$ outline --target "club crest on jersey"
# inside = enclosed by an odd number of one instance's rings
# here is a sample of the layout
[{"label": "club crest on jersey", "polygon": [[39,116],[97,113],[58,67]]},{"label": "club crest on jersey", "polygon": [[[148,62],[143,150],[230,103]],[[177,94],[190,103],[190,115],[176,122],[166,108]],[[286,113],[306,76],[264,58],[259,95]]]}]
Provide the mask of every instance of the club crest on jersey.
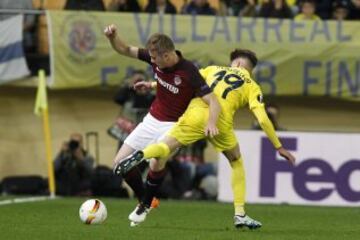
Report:
[{"label": "club crest on jersey", "polygon": [[175,75],[174,80],[175,85],[180,85],[182,81],[180,77],[180,76]]}]

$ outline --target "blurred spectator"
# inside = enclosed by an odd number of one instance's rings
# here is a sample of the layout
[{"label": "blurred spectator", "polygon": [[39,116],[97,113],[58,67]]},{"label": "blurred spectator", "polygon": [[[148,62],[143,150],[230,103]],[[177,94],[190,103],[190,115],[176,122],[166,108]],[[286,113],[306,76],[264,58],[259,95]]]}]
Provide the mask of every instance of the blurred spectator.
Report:
[{"label": "blurred spectator", "polygon": [[149,0],[149,1],[146,7],[145,8],[145,12],[152,13],[172,14],[176,14],[176,7],[168,0]]},{"label": "blurred spectator", "polygon": [[[286,129],[280,126],[279,121],[280,112],[278,106],[277,106],[273,104],[268,104],[264,107],[267,109],[265,109],[268,116],[273,125],[275,130],[285,131]],[[252,129],[257,130],[261,130],[261,128],[258,122],[255,119],[252,125]]]},{"label": "blurred spectator", "polygon": [[112,11],[127,12],[141,12],[141,9],[139,4],[137,0],[112,0],[108,7],[108,11]]},{"label": "blurred spectator", "polygon": [[[247,5],[249,1],[247,0],[229,0],[227,4],[228,4],[229,10],[229,15],[238,16],[240,15],[240,11]],[[254,1],[255,0],[250,0],[250,2]]]},{"label": "blurred spectator", "polygon": [[91,195],[91,179],[94,167],[94,158],[90,155],[85,150],[83,146],[83,136],[78,133],[73,133],[70,137],[69,141],[63,143],[60,151],[54,161],[55,177],[56,178],[57,192],[60,195],[76,195],[87,196]]},{"label": "blurred spectator", "polygon": [[360,0],[351,0],[350,4],[349,5],[349,18],[347,19],[354,20],[360,20]]},{"label": "blurred spectator", "polygon": [[242,16],[251,17],[256,16],[256,14],[257,0],[231,0],[230,2],[229,0],[230,13],[231,15],[236,16]]},{"label": "blurred spectator", "polygon": [[348,17],[349,12],[348,8],[348,4],[346,0],[338,0],[334,2],[333,7],[333,19],[338,20],[346,20]]},{"label": "blurred spectator", "polygon": [[297,0],[286,0],[287,5],[291,8],[292,7],[297,6]]},{"label": "blurred spectator", "polygon": [[[332,16],[332,8],[333,0],[316,0],[316,14],[322,19],[330,19]],[[301,0],[298,1],[301,2]]]},{"label": "blurred spectator", "polygon": [[183,13],[186,14],[205,15],[214,15],[216,14],[216,10],[210,6],[210,5],[207,0],[193,0],[188,4],[186,4],[183,8]]},{"label": "blurred spectator", "polygon": [[173,158],[180,162],[186,162],[193,163],[196,165],[202,164],[205,162],[204,159],[204,153],[205,149],[207,146],[207,142],[204,138],[190,145],[181,147]]},{"label": "blurred spectator", "polygon": [[293,14],[291,10],[285,1],[286,0],[263,0],[263,2],[261,5],[259,15],[260,17],[273,18],[292,18]]},{"label": "blurred spectator", "polygon": [[65,5],[64,9],[69,10],[79,10],[98,11],[105,11],[105,7],[103,1],[101,0],[67,0]]},{"label": "blurred spectator", "polygon": [[256,16],[259,9],[259,5],[258,5],[261,0],[220,0],[219,3],[218,15],[241,16],[249,16],[254,17]]},{"label": "blurred spectator", "polygon": [[[23,27],[24,31],[23,39],[24,47],[26,52],[35,52],[36,46],[35,47],[36,38],[35,40],[36,33],[35,35],[36,27],[36,16],[32,14],[26,14],[24,18],[24,23]],[[0,3],[0,9],[7,9],[32,10],[33,8],[32,0],[1,0]],[[0,16],[0,21],[16,15],[18,14],[5,14],[1,13]]]},{"label": "blurred spectator", "polygon": [[154,94],[150,92],[135,91],[133,88],[134,83],[141,81],[145,81],[149,80],[147,76],[144,71],[140,70],[135,70],[129,79],[125,80],[123,85],[119,89],[115,95],[114,100],[117,104],[121,106],[121,110],[115,124],[108,129],[108,133],[119,141],[119,148],[123,143],[123,142],[130,132],[135,128],[138,123],[142,121],[143,117],[146,115],[151,104],[154,99]]},{"label": "blurred spectator", "polygon": [[315,14],[316,8],[316,4],[315,0],[302,0],[300,4],[301,13],[295,16],[296,21],[297,20],[321,20],[320,17]]},{"label": "blurred spectator", "polygon": [[231,15],[231,16],[233,15],[232,10],[230,7],[230,1],[228,0],[219,0],[219,5],[218,12],[217,10],[218,15],[223,16]]},{"label": "blurred spectator", "polygon": [[204,184],[209,180],[203,180],[208,178],[208,177],[217,179],[214,166],[212,163],[206,163],[204,160],[204,154],[207,143],[205,139],[196,142],[190,145],[181,147],[174,157],[167,164],[168,174],[160,190],[160,197],[165,197],[179,199],[177,198],[200,199],[213,199],[214,195],[214,191],[209,184]]},{"label": "blurred spectator", "polygon": [[240,11],[238,15],[240,16],[247,17],[255,17],[257,14],[257,9],[256,11],[257,4],[257,0],[246,0],[246,4],[245,5]]}]

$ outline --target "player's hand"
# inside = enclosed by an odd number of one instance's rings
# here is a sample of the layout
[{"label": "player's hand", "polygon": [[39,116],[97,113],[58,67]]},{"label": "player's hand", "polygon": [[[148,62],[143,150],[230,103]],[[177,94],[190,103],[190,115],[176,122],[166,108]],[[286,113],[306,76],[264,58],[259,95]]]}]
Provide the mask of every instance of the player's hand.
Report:
[{"label": "player's hand", "polygon": [[109,39],[114,39],[117,33],[117,29],[116,25],[112,24],[110,25],[106,27],[105,26],[104,32],[105,36]]},{"label": "player's hand", "polygon": [[210,122],[209,122],[206,127],[205,130],[205,136],[209,137],[213,137],[217,135],[218,133],[219,135],[219,131],[216,125],[217,124],[214,124]]},{"label": "player's hand", "polygon": [[291,165],[295,165],[296,158],[295,160],[295,158],[292,154],[282,147],[277,150],[279,154],[287,160]]},{"label": "player's hand", "polygon": [[152,90],[151,82],[147,81],[138,81],[140,82],[136,82],[133,86],[133,87],[137,92],[141,93],[148,92]]}]

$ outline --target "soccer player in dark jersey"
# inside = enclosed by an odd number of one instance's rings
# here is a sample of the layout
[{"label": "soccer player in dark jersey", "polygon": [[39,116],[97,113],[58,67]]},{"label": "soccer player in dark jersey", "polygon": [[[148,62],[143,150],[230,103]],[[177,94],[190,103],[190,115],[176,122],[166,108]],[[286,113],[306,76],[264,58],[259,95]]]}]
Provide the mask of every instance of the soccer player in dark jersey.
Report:
[{"label": "soccer player in dark jersey", "polygon": [[[137,150],[141,150],[150,144],[158,142],[164,137],[166,132],[171,128],[186,109],[192,98],[197,97],[201,97],[209,106],[211,113],[212,113],[205,129],[206,134],[210,136],[215,136],[218,132],[216,124],[217,118],[220,110],[220,106],[218,101],[195,66],[189,61],[183,58],[181,52],[176,50],[173,42],[169,37],[164,34],[154,34],[148,39],[145,49],[129,45],[122,40],[117,33],[117,28],[113,23],[105,28],[104,33],[113,47],[119,54],[144,61],[151,65],[154,72],[154,77],[157,82],[139,82],[134,85],[134,89],[141,89],[150,90],[156,86],[156,97],[150,108],[149,113],[145,116],[143,120],[127,138],[114,159],[114,166],[120,165],[120,160],[128,156]],[[145,190],[140,172],[135,168],[124,176],[125,180],[134,191],[140,202],[145,194]],[[164,170],[157,172],[152,170],[152,166],[156,161],[151,162],[146,184],[156,191],[156,186],[161,182],[165,174]]]}]

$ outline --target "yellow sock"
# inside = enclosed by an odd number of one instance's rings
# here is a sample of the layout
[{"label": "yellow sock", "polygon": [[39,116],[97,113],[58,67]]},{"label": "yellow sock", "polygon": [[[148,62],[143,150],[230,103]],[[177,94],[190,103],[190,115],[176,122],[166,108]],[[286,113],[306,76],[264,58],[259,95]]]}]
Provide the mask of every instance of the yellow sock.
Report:
[{"label": "yellow sock", "polygon": [[167,144],[163,143],[159,143],[155,144],[152,144],[146,147],[143,151],[144,155],[144,159],[157,158],[167,158],[170,154],[170,149]]},{"label": "yellow sock", "polygon": [[230,162],[232,169],[232,188],[234,197],[234,201],[235,215],[245,215],[245,208],[244,210],[245,200],[246,187],[245,180],[245,174],[243,162],[242,158],[241,157],[235,161]]}]

